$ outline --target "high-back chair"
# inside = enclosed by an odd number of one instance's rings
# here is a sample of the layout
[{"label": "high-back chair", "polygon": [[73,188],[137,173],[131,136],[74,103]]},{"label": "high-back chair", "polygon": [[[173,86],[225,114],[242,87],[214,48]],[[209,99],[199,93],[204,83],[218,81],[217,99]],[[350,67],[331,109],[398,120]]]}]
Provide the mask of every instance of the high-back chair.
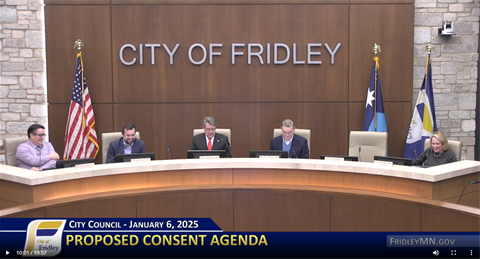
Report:
[{"label": "high-back chair", "polygon": [[[463,146],[463,142],[462,141],[448,140],[449,149],[456,155],[457,161],[460,161],[461,159],[461,151]],[[424,150],[428,150],[426,149],[430,148],[430,140],[429,138],[425,140],[424,147],[425,145]],[[420,155],[419,153],[418,155]]]},{"label": "high-back chair", "polygon": [[28,141],[28,137],[26,136],[21,136],[23,137],[18,137],[8,138],[4,139],[5,155],[6,160],[5,158],[6,165],[15,166],[17,166],[16,154],[17,148],[19,145]]},{"label": "high-back chair", "polygon": [[355,131],[350,131],[349,148],[349,156],[358,156],[360,162],[374,162],[374,156],[387,156],[387,150],[388,134],[385,132],[356,131]]},{"label": "high-back chair", "polygon": [[[123,136],[122,133],[123,132],[110,132],[106,133],[102,133],[101,137],[102,141],[102,160],[105,165],[109,146],[111,142],[119,139]],[[134,137],[140,139],[140,132],[137,131]]]},{"label": "high-back chair", "polygon": [[[307,141],[308,148],[309,150],[309,154],[311,154],[310,140],[311,138],[311,130],[309,129],[300,129],[296,128],[295,130],[295,134],[304,137]],[[273,130],[273,136],[274,138],[278,136],[282,135],[282,133],[281,129],[277,128]]]},{"label": "high-back chair", "polygon": [[[231,147],[232,145],[231,130],[229,129],[218,128],[214,131],[217,133],[225,135],[228,139]],[[201,129],[194,129],[193,132],[193,136],[195,136],[204,133],[204,129],[203,128]]]}]

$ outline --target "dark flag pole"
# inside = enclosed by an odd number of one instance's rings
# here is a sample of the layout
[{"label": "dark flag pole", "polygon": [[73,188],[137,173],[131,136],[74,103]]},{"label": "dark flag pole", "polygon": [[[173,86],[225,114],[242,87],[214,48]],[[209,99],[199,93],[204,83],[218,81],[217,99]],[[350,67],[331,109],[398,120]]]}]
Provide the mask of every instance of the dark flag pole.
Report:
[{"label": "dark flag pole", "polygon": [[[381,51],[381,49],[379,45],[375,43],[374,44],[372,51],[374,55],[375,65],[375,81],[374,85],[375,89],[374,93],[375,101],[377,98],[377,92],[378,80],[377,82],[378,76],[379,60],[378,55]],[[374,113],[374,130],[376,133],[377,129],[377,102],[375,102]]]}]

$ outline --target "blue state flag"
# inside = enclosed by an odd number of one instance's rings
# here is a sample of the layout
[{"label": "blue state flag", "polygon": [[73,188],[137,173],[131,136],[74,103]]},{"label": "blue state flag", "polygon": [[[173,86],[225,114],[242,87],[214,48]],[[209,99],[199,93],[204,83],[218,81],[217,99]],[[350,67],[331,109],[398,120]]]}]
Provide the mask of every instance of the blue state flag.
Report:
[{"label": "blue state flag", "polygon": [[363,126],[363,131],[368,131],[387,132],[387,128],[384,109],[379,74],[378,75],[379,66],[378,57],[375,56],[371,72],[370,83],[367,94],[366,107]]},{"label": "blue state flag", "polygon": [[413,159],[423,153],[425,139],[429,138],[437,129],[433,92],[432,75],[430,58],[428,56],[425,76],[419,93],[406,140],[406,144],[404,152],[404,157]]}]

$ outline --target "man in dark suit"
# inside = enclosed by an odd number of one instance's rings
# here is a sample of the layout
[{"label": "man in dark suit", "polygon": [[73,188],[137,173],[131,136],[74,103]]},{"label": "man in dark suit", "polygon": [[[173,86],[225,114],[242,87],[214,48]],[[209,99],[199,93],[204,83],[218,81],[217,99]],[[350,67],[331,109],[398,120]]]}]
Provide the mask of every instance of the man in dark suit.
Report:
[{"label": "man in dark suit", "polygon": [[217,124],[217,120],[213,117],[205,117],[203,121],[203,128],[205,133],[199,134],[193,137],[192,145],[191,146],[191,150],[226,150],[226,157],[232,157],[230,145],[228,137],[222,134],[218,134],[215,132]]},{"label": "man in dark suit", "polygon": [[119,154],[126,154],[145,153],[145,143],[141,140],[135,138],[136,130],[135,126],[132,124],[125,124],[122,129],[122,135],[123,135],[120,139],[113,141],[110,143],[107,155],[106,163],[110,163],[114,162],[115,156]]},{"label": "man in dark suit", "polygon": [[287,151],[289,158],[309,158],[309,151],[307,141],[304,137],[294,134],[295,128],[293,121],[289,119],[285,119],[282,123],[281,129],[282,135],[276,137],[271,140],[270,145],[270,150],[280,150]]}]

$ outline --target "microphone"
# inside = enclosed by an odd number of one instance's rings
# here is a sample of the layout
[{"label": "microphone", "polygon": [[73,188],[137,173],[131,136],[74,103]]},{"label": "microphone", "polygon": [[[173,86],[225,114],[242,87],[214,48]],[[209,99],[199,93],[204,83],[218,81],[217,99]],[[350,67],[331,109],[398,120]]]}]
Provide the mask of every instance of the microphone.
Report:
[{"label": "microphone", "polygon": [[[105,164],[108,163],[114,162],[117,156],[117,155],[121,154],[125,154],[125,145],[122,152],[123,153],[120,153],[116,155],[111,158],[106,160]],[[107,159],[108,157],[108,152],[107,154]]]},{"label": "microphone", "polygon": [[[219,139],[223,141],[224,141],[233,159],[233,156],[234,158],[233,153],[227,141],[223,139]],[[220,141],[218,140],[217,140],[218,142]]]},{"label": "microphone", "polygon": [[[123,152],[119,153],[111,158],[110,159],[106,159],[105,164],[108,163],[114,162],[117,156],[118,155],[123,154],[125,154],[126,146],[126,145],[122,138],[118,140],[121,141],[120,144],[123,143],[122,147],[123,147],[122,151]],[[114,153],[116,153],[116,151],[114,148]],[[107,154],[107,158],[108,158],[108,152]],[[110,151],[110,146],[109,149]],[[133,146],[133,143],[132,144]]]},{"label": "microphone", "polygon": [[170,149],[168,143],[167,145],[168,159],[171,159]]},{"label": "microphone", "polygon": [[361,156],[361,147],[359,147],[358,155],[360,163],[362,161]]},{"label": "microphone", "polygon": [[414,150],[415,157],[418,157],[416,150],[414,148],[413,152]]},{"label": "microphone", "polygon": [[115,159],[117,156],[116,155],[114,156],[110,159],[106,160],[105,164],[108,163],[115,161]]},{"label": "microphone", "polygon": [[297,159],[298,159],[298,157],[294,149],[292,148],[291,147],[291,152],[292,150],[294,154]]},{"label": "microphone", "polygon": [[464,187],[462,192],[457,202],[457,204],[459,204],[460,200],[462,197],[466,188],[469,184],[476,184],[480,183],[480,181],[474,181],[467,183]]}]

